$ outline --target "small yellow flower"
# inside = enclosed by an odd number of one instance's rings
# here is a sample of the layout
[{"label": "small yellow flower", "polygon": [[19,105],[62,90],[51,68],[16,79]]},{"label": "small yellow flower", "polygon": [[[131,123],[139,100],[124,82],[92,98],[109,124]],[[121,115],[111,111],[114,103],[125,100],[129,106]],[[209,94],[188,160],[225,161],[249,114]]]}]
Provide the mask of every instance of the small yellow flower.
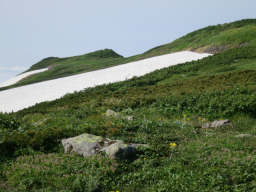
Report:
[{"label": "small yellow flower", "polygon": [[170,143],[170,148],[174,148],[178,145],[176,143]]}]

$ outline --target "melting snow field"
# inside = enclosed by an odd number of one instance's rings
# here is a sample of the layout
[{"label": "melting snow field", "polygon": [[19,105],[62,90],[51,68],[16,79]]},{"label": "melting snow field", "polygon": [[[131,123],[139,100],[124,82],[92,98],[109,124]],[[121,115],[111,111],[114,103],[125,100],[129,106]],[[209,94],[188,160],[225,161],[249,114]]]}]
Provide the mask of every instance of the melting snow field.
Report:
[{"label": "melting snow field", "polygon": [[109,68],[104,69],[71,76],[53,80],[46,81],[25,86],[11,89],[0,92],[0,112],[15,112],[20,110],[34,105],[38,103],[46,101],[51,101],[60,98],[68,93],[72,93],[76,91],[80,91],[86,88],[104,84],[127,80],[135,76],[141,76],[159,69],[187,62],[189,61],[201,59],[210,55],[211,54],[203,54],[187,51],[184,51],[155,57],[125,64]]},{"label": "melting snow field", "polygon": [[43,72],[49,69],[47,68],[45,69],[36,70],[28,72],[27,72],[12,78],[9,80],[5,82],[0,84],[0,88],[3,87],[9,86],[14,84],[23,79],[26,77],[30,76],[31,75]]}]

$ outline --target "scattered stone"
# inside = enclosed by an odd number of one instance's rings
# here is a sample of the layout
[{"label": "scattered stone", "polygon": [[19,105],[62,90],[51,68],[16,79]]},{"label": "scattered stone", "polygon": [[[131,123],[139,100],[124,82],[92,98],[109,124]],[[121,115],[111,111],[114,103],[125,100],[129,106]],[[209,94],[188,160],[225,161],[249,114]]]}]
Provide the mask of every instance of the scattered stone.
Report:
[{"label": "scattered stone", "polygon": [[240,49],[242,47],[246,47],[250,44],[247,42],[243,42],[245,43],[240,43],[239,45]]},{"label": "scattered stone", "polygon": [[136,153],[136,149],[139,147],[148,147],[148,145],[144,144],[125,144],[123,141],[119,140],[110,140],[110,139],[85,133],[76,137],[65,139],[62,140],[62,144],[64,148],[64,152],[67,153],[75,153],[81,155],[85,157],[91,156],[97,154],[101,152],[105,152],[110,158],[117,159],[123,159],[128,158],[132,156]]},{"label": "scattered stone", "polygon": [[228,49],[230,47],[225,45],[220,45],[218,46],[213,46],[209,47],[204,51],[207,53],[215,54],[218,53],[223,52],[223,51]]},{"label": "scattered stone", "polygon": [[214,120],[216,121],[206,123],[202,125],[202,128],[216,128],[224,126],[229,126],[233,127],[232,124],[229,120]]},{"label": "scattered stone", "polygon": [[116,112],[110,109],[109,108],[106,112],[106,116],[109,117],[116,117],[114,118],[120,117],[120,118],[125,120],[132,121],[134,120],[134,117],[132,116],[123,116]]},{"label": "scattered stone", "polygon": [[116,112],[110,109],[109,108],[106,112],[106,116],[109,117],[116,117],[120,115]]},{"label": "scattered stone", "polygon": [[237,138],[248,138],[253,136],[250,134],[240,134],[235,136]]},{"label": "scattered stone", "polygon": [[124,116],[123,118],[129,121],[133,121],[134,119],[134,117],[132,116]]}]

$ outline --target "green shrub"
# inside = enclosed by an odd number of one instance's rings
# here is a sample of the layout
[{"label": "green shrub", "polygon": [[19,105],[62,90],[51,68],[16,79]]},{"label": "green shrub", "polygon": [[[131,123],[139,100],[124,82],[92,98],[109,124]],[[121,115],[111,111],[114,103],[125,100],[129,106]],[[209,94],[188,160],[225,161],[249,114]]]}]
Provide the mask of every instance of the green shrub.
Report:
[{"label": "green shrub", "polygon": [[0,130],[4,130],[4,129],[8,130],[12,131],[10,130],[15,130],[19,128],[20,126],[20,122],[19,122],[14,118],[7,114],[0,113]]}]

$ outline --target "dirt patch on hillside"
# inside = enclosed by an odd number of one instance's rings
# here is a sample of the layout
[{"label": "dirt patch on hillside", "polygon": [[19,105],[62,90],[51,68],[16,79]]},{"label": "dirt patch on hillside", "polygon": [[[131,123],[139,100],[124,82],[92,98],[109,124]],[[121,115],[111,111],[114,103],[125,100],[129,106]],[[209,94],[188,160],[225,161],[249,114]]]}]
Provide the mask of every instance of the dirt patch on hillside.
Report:
[{"label": "dirt patch on hillside", "polygon": [[206,53],[215,54],[223,52],[230,49],[235,48],[247,47],[250,44],[247,42],[243,42],[245,43],[240,43],[240,44],[236,46],[228,45],[219,45],[215,46],[217,45],[208,46],[200,47],[192,49],[190,50],[193,51],[200,53]]}]

